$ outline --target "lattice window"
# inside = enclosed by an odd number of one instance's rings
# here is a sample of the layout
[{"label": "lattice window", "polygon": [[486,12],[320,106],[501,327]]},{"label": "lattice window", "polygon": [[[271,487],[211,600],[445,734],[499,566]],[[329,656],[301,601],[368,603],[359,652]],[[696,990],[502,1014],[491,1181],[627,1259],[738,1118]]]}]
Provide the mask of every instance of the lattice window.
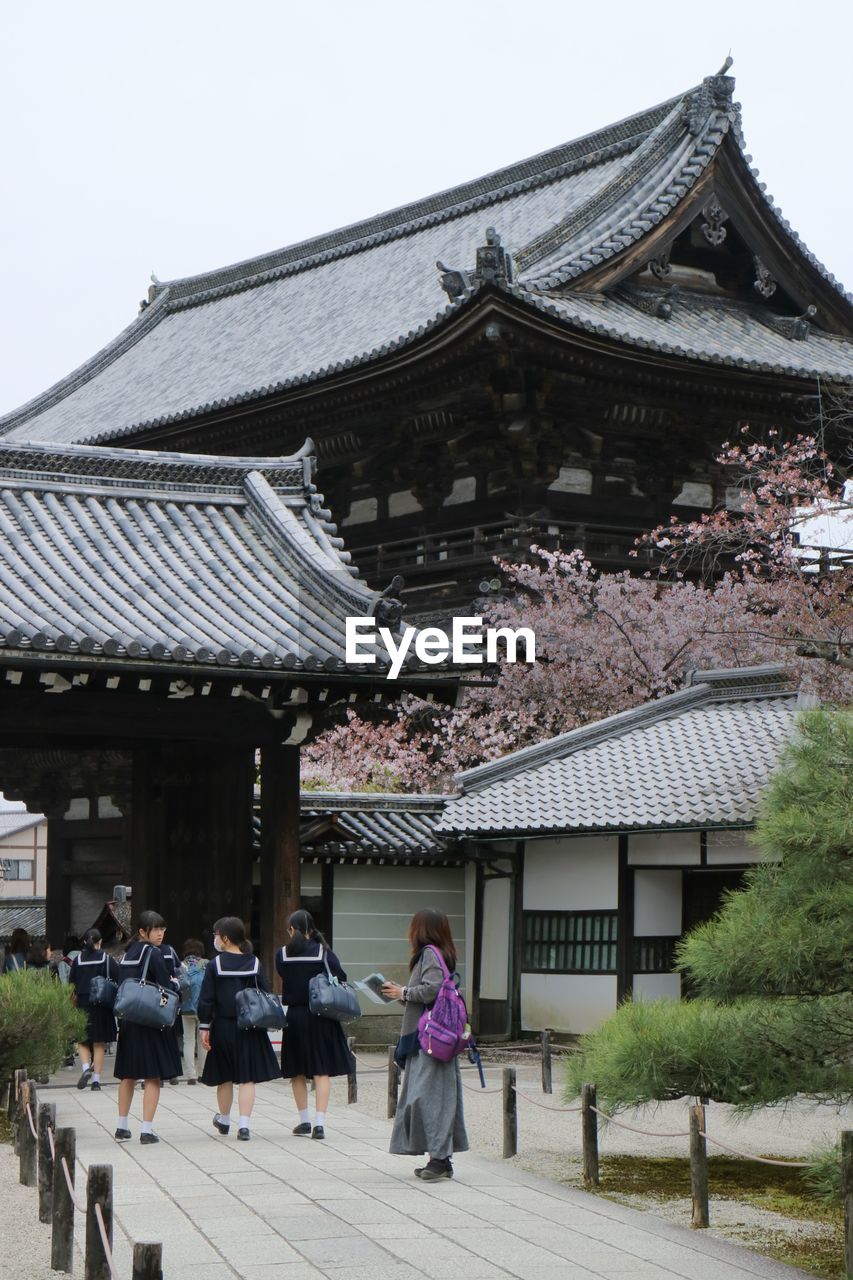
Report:
[{"label": "lattice window", "polygon": [[34,879],[34,864],[32,860],[12,859],[2,859],[0,863],[0,869],[2,869],[2,878],[8,881],[25,881]]},{"label": "lattice window", "polygon": [[523,919],[523,955],[522,968],[524,972],[593,973],[616,973],[618,914],[614,911],[590,912],[568,911],[551,912],[539,911],[525,911]]},{"label": "lattice window", "polygon": [[634,973],[670,973],[674,971],[674,953],[679,937],[667,936],[641,937],[634,939],[632,964]]}]

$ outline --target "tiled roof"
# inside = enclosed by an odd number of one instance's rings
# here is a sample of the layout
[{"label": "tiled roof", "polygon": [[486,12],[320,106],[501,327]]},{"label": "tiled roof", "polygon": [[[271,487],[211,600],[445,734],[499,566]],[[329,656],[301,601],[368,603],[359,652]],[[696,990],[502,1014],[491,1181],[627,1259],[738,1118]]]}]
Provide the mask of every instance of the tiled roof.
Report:
[{"label": "tiled roof", "polygon": [[435,832],[447,798],[439,795],[385,794],[340,794],[320,792],[302,793],[300,806],[302,827],[301,845],[303,857],[335,854],[396,860],[444,859],[456,851],[453,837],[438,837]]},{"label": "tiled roof", "polygon": [[33,937],[43,937],[46,929],[46,900],[42,898],[10,898],[2,897],[0,901],[0,941],[8,941],[16,928],[23,928]]},{"label": "tiled roof", "polygon": [[437,830],[475,835],[509,835],[746,825],[754,821],[758,797],[793,727],[798,698],[775,667],[696,673],[688,688],[458,775],[461,795],[450,800]]},{"label": "tiled roof", "polygon": [[372,614],[380,598],[359,581],[311,478],[313,460],[306,450],[290,458],[238,459],[76,446],[0,446],[0,654],[42,651],[205,669],[242,668],[276,671],[341,670],[345,655],[345,617]]},{"label": "tiled roof", "polygon": [[24,812],[0,812],[0,839],[8,837],[37,825],[45,820],[43,815]]},{"label": "tiled roof", "polygon": [[[649,233],[689,194],[729,135],[740,145],[738,110],[731,100],[732,80],[720,75],[674,99],[576,141],[410,205],[286,249],[209,273],[155,286],[152,303],[113,343],[44,394],[0,420],[0,433],[15,439],[66,441],[117,440],[157,424],[166,424],[289,390],[373,362],[402,349],[455,314],[460,304],[448,307],[436,262],[463,269],[472,263],[490,222],[516,259],[518,296],[531,300],[568,285],[581,288],[584,275]],[[751,368],[772,368],[798,377],[850,375],[853,346],[813,337],[805,344],[780,334],[771,356],[750,346],[761,325],[744,332],[736,314],[733,335],[719,329],[713,354],[697,330],[674,340],[670,322],[650,314],[638,329],[622,317],[618,302],[610,325],[605,316],[603,332],[618,341],[652,350],[673,347],[679,355]],[[596,323],[573,298],[567,307],[546,294],[553,313],[571,329]],[[800,255],[838,292],[844,292],[782,222],[794,256]]]}]

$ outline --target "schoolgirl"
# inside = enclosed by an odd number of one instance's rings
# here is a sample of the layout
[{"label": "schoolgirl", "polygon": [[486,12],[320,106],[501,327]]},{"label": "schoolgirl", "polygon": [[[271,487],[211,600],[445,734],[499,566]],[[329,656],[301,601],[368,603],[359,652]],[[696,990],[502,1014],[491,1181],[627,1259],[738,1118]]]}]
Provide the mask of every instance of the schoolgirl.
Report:
[{"label": "schoolgirl", "polygon": [[[135,1083],[139,1079],[144,1080],[143,1103],[143,1120],[140,1137],[142,1145],[160,1142],[153,1130],[153,1122],[160,1095],[161,1080],[180,1075],[180,1063],[171,1029],[162,1030],[123,1021],[119,1030],[114,1075],[119,1081],[118,1118],[115,1136],[117,1140],[130,1140],[129,1115]],[[171,988],[170,976],[159,948],[165,932],[166,923],[158,913],[148,910],[140,914],[137,936],[129,945],[119,965],[120,982],[141,979],[146,960],[148,964],[147,979],[165,988]]]},{"label": "schoolgirl", "polygon": [[199,1031],[207,1056],[201,1076],[202,1083],[217,1088],[217,1109],[212,1122],[219,1133],[228,1134],[230,1127],[230,1118],[235,1082],[238,1087],[238,1140],[250,1140],[250,1121],[255,1099],[255,1084],[281,1077],[280,1072],[266,1029],[238,1030],[236,996],[242,989],[256,985],[263,991],[270,991],[265,976],[246,936],[245,926],[238,917],[223,917],[214,924],[214,945],[217,955],[205,968],[198,1001]]},{"label": "schoolgirl", "polygon": [[118,983],[120,979],[120,969],[117,961],[102,950],[102,934],[93,927],[84,934],[82,950],[71,960],[68,982],[73,987],[75,1007],[86,1012],[87,1024],[85,1038],[77,1046],[83,1069],[76,1088],[83,1090],[90,1085],[93,1092],[101,1090],[100,1075],[103,1066],[106,1044],[116,1040],[116,1022],[111,1010],[101,1005],[91,1005],[89,997],[92,979],[96,976],[106,978]]},{"label": "schoolgirl", "polygon": [[[336,955],[328,947],[308,911],[298,910],[291,915],[288,922],[289,941],[276,955],[276,967],[283,984],[282,1000],[287,1007],[287,1027],[283,1033],[282,1058],[282,1076],[290,1079],[299,1120],[292,1133],[324,1140],[330,1090],[330,1077],[355,1073],[356,1067],[339,1022],[310,1014],[308,1006],[308,985],[312,977],[325,971],[324,954],[333,975],[345,982],[346,976]],[[307,1081],[310,1077],[314,1079],[316,1111],[313,1127],[309,1118]]]},{"label": "schoolgirl", "polygon": [[[178,994],[182,994],[181,987],[181,977],[182,973],[180,957],[174,947],[164,940],[160,944],[159,949],[166,965],[173,986]],[[183,1056],[183,1025],[179,1016],[169,1033],[173,1036],[178,1060],[182,1062]],[[179,1081],[177,1077],[173,1077],[168,1080],[170,1085],[178,1085]]]}]

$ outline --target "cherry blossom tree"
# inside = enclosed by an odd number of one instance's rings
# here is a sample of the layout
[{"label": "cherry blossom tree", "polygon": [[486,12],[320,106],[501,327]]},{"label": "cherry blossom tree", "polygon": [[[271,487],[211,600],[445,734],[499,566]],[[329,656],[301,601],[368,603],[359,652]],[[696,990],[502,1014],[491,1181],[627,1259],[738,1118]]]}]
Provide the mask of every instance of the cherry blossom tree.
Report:
[{"label": "cherry blossom tree", "polygon": [[491,684],[473,683],[456,709],[441,709],[410,696],[390,720],[373,724],[354,715],[303,751],[304,785],[342,790],[447,790],[454,773],[682,688],[687,670],[780,662],[824,699],[849,702],[853,693],[853,606],[850,581],[853,558],[840,550],[828,558],[804,548],[800,534],[819,518],[843,516],[847,507],[829,464],[809,436],[786,443],[773,434],[768,440],[723,447],[720,463],[732,471],[735,506],[684,524],[677,521],[642,540],[660,552],[660,570],[639,575],[599,572],[579,553],[532,548],[532,563],[499,565],[507,584],[507,598],[494,604],[485,618],[488,625],[532,628],[537,638],[537,662],[530,666],[505,662],[490,671],[476,668]]}]

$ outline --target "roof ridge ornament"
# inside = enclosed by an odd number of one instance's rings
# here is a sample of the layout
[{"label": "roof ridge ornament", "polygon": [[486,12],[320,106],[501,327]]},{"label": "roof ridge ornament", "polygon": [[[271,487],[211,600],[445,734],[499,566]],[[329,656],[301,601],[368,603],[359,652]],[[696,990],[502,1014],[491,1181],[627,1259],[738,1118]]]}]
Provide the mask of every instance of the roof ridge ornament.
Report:
[{"label": "roof ridge ornament", "polygon": [[753,286],[762,298],[769,299],[776,292],[777,282],[764,262],[757,254],[753,258],[756,276]]},{"label": "roof ridge ornament", "polygon": [[701,85],[686,97],[688,130],[694,137],[702,132],[710,114],[718,110],[733,117],[735,110],[733,99],[735,78],[724,74],[732,64],[732,59],[728,56],[720,73],[704,78]]},{"label": "roof ridge ornament", "polygon": [[727,235],[727,230],[723,224],[728,220],[728,216],[714,193],[708,203],[703,206],[702,213],[705,220],[701,225],[701,231],[707,241],[712,245],[716,247],[723,243]]},{"label": "roof ridge ornament", "polygon": [[440,259],[435,264],[441,274],[440,285],[452,302],[456,302],[480,284],[491,283],[504,287],[513,283],[514,273],[512,257],[502,245],[500,236],[494,227],[488,227],[485,234],[485,243],[477,247],[476,254],[476,265],[473,271],[448,267]]}]

